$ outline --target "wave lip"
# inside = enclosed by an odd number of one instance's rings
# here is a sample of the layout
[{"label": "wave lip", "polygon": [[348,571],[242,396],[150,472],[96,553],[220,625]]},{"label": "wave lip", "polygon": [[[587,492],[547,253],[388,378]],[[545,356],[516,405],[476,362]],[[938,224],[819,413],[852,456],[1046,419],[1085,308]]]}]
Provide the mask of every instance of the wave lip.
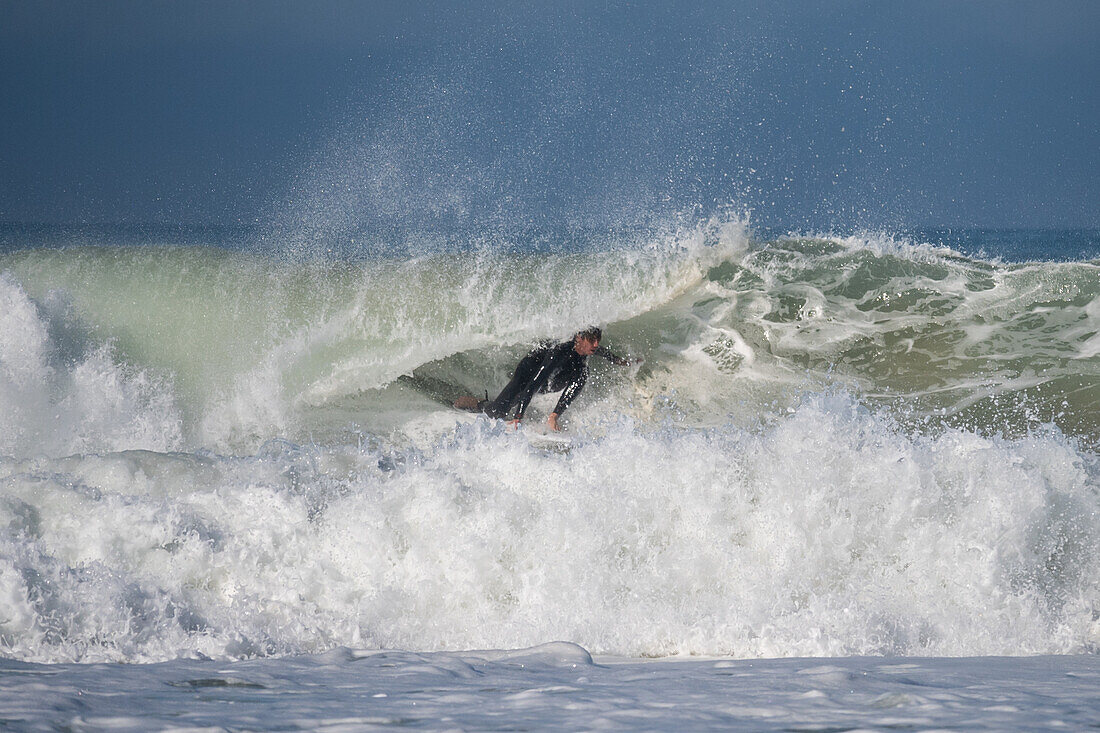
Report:
[{"label": "wave lip", "polygon": [[54,292],[42,306],[35,302],[9,273],[0,273],[0,455],[60,455],[137,447],[163,451],[178,446],[181,440],[179,417],[171,394],[160,380],[118,361],[110,344],[95,344],[71,322],[66,302]]}]

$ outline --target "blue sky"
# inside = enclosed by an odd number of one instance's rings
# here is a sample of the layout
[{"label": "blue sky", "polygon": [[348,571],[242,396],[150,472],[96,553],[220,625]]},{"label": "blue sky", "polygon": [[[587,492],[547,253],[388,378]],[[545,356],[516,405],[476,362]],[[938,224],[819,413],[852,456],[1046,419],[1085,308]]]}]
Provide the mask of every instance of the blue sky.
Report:
[{"label": "blue sky", "polygon": [[906,3],[865,2],[689,3],[435,3],[2,2],[0,9],[0,221],[242,223],[258,227],[300,225],[329,232],[365,224],[414,228],[629,223],[730,207],[749,210],[758,224],[798,229],[896,228],[925,226],[1100,227],[1100,3],[996,0]]}]

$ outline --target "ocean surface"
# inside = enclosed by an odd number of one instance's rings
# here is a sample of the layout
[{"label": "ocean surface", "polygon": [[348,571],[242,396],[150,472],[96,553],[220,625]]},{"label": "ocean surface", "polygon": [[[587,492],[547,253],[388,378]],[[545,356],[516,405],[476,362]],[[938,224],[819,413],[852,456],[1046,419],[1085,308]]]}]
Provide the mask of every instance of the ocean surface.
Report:
[{"label": "ocean surface", "polygon": [[[769,730],[1088,727],[1100,718],[1100,238],[1098,230],[961,230],[837,233],[760,231],[733,215],[618,231],[534,231],[505,234],[357,232],[340,241],[279,243],[243,229],[3,225],[0,234],[0,727],[6,730],[443,728],[744,726]],[[635,361],[620,367],[593,356],[589,383],[564,417],[561,436],[546,435],[552,396],[537,397],[521,430],[445,406],[451,396],[494,394],[536,340],[565,338],[590,323],[604,327],[604,346]]]}]

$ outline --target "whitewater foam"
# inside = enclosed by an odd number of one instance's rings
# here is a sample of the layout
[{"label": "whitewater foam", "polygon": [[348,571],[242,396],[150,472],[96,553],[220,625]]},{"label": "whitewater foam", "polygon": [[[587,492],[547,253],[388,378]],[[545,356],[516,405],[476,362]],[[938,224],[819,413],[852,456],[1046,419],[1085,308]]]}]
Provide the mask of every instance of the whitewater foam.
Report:
[{"label": "whitewater foam", "polygon": [[280,443],[246,458],[127,453],[3,465],[3,519],[12,530],[0,552],[4,576],[15,583],[0,613],[0,640],[7,655],[37,661],[157,660],[189,655],[228,657],[316,652],[336,644],[403,649],[516,648],[551,639],[572,639],[595,652],[637,656],[680,654],[751,656],[1077,653],[1096,649],[1100,636],[1093,612],[1100,604],[1100,501],[1095,467],[1058,434],[1007,441],[952,430],[936,438],[910,438],[845,395],[813,398],[766,429],[646,430],[627,420],[604,424],[602,435],[576,438],[569,452],[545,451],[488,420],[459,425],[444,440],[418,448],[301,448]]},{"label": "whitewater foam", "polygon": [[78,327],[69,321],[64,302],[55,293],[47,304],[39,306],[10,275],[0,272],[0,455],[58,455],[138,447],[164,451],[180,445],[180,422],[173,398],[160,379],[117,360],[110,343],[95,344],[81,334]]}]

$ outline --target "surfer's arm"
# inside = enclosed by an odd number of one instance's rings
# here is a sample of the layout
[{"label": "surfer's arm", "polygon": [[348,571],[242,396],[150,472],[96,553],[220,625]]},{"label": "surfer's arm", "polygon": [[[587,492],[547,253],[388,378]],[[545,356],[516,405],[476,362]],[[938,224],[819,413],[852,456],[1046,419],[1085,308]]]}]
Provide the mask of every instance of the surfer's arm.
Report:
[{"label": "surfer's arm", "polygon": [[552,414],[556,424],[556,419],[563,413],[579,393],[585,384],[587,377],[587,368],[581,370],[579,374],[563,391],[558,401]]},{"label": "surfer's arm", "polygon": [[619,356],[603,346],[599,346],[594,353],[594,354],[602,357],[614,364],[620,366],[626,366],[635,363],[640,362],[640,359],[623,357]]}]

